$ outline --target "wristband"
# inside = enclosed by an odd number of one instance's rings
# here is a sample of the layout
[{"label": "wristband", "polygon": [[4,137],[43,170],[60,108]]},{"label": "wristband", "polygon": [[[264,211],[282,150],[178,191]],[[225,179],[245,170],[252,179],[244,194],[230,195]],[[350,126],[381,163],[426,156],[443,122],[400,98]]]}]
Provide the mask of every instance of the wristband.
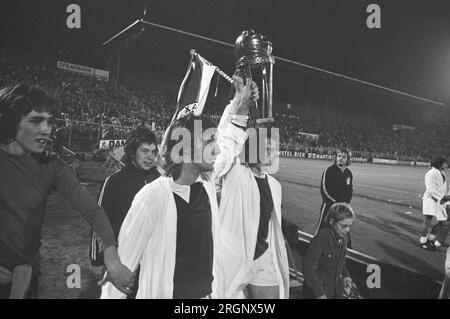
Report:
[{"label": "wristband", "polygon": [[247,125],[248,117],[249,119],[248,115],[232,115],[231,123],[240,127],[241,127],[245,128]]}]

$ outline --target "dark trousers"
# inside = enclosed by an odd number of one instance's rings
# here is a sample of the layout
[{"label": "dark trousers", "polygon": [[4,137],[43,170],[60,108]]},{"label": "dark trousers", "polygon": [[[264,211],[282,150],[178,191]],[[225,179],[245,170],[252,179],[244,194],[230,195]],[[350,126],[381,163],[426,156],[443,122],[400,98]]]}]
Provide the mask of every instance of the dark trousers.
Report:
[{"label": "dark trousers", "polygon": [[[430,235],[431,234],[432,234],[436,236],[436,240],[437,240],[441,243],[445,243],[449,230],[449,221],[438,221],[431,229]],[[432,222],[433,216],[429,215],[424,215],[424,222],[423,222],[421,235],[422,237],[426,237],[428,235],[428,231],[430,227]]]},{"label": "dark trousers", "polygon": [[317,234],[321,228],[322,229],[325,225],[325,220],[328,214],[329,208],[330,210],[331,205],[329,205],[324,202],[325,203],[322,203],[320,210],[320,215],[315,235],[317,235]]}]

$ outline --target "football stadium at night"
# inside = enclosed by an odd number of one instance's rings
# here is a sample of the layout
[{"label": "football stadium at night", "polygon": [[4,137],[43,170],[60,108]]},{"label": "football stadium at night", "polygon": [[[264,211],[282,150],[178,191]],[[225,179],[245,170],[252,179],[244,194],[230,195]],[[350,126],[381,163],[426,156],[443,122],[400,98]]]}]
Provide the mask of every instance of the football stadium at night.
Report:
[{"label": "football stadium at night", "polygon": [[0,5],[0,288],[1,299],[244,299],[449,299],[450,251],[447,243],[450,190],[446,177],[450,149],[448,113],[450,94],[450,2],[436,0],[346,1],[329,0],[263,1],[146,0],[4,1]]}]

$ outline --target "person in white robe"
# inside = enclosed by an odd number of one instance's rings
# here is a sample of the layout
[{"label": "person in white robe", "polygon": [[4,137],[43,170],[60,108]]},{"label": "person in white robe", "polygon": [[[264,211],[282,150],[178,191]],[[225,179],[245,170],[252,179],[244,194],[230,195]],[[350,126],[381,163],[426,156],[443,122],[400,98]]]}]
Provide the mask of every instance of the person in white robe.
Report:
[{"label": "person in white robe", "polygon": [[[226,154],[221,153],[222,160],[215,167],[216,181],[219,186],[218,194],[220,199],[219,210],[219,233],[221,246],[220,269],[223,285],[220,289],[224,294],[225,298],[289,298],[289,271],[287,253],[284,239],[281,228],[281,201],[282,191],[280,183],[268,173],[268,163],[260,162],[252,164],[242,163],[239,156],[249,135],[245,131],[249,113],[247,108],[237,108],[238,103],[231,102],[226,108],[220,122],[218,129],[218,144],[223,149],[228,149]],[[255,252],[257,248],[262,197],[256,178],[265,179],[269,186],[273,204],[270,209],[266,242],[268,247],[262,255],[255,259]],[[242,78],[237,77],[235,81],[235,87],[237,91],[243,90],[244,84]],[[250,99],[249,95],[239,94],[239,98]],[[240,131],[236,132],[235,127],[241,127]],[[251,84],[247,78],[246,86]]]},{"label": "person in white robe", "polygon": [[[223,269],[227,267],[221,263],[222,245],[221,240],[223,236],[219,236],[220,220],[215,188],[215,180],[212,172],[217,167],[223,167],[231,154],[234,152],[232,144],[224,144],[218,149],[214,136],[215,132],[210,130],[203,124],[203,136],[201,141],[194,140],[193,144],[199,153],[204,155],[201,163],[185,161],[186,157],[191,158],[190,154],[183,154],[182,165],[177,165],[181,171],[174,176],[172,167],[175,162],[171,151],[175,147],[167,147],[165,161],[166,176],[162,176],[151,183],[144,186],[136,195],[119,232],[118,249],[119,255],[125,265],[134,271],[140,264],[139,287],[135,299],[170,299],[174,297],[174,278],[176,265],[177,247],[177,208],[174,193],[186,200],[190,197],[189,186],[197,182],[201,182],[207,194],[211,210],[211,229],[213,240],[213,256],[211,293],[204,298],[222,298],[226,297],[223,288],[228,285],[223,284],[224,277]],[[248,108],[244,103],[250,103],[249,99],[241,98],[241,95],[252,96],[253,100],[258,98],[258,88],[248,85],[237,92],[230,104],[233,109]],[[108,282],[102,286],[102,299],[109,299],[123,298],[127,297]],[[228,135],[233,139],[238,139],[242,134],[240,128],[229,126]],[[225,125],[232,118],[226,118],[221,122]],[[197,135],[193,132],[189,132],[192,137]],[[211,132],[210,136],[205,136],[207,131]],[[169,136],[174,136],[169,130]]]},{"label": "person in white robe", "polygon": [[[430,250],[435,250],[436,247],[440,247],[445,240],[448,231],[447,220],[448,218],[447,213],[448,201],[450,200],[448,182],[447,183],[445,172],[448,167],[447,159],[438,156],[431,164],[432,168],[425,174],[425,183],[426,189],[423,196],[423,209],[424,221],[419,241],[422,248]],[[429,231],[433,217],[435,217],[438,222],[432,228],[430,233]]]}]

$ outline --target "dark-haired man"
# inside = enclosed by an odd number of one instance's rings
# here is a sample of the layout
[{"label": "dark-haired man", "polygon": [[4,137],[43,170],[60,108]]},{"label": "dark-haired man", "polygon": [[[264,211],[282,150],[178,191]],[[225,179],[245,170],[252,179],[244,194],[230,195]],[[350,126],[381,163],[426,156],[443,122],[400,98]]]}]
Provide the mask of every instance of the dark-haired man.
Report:
[{"label": "dark-haired man", "polygon": [[39,252],[42,226],[48,197],[53,190],[59,193],[75,206],[99,236],[105,256],[105,263],[111,278],[120,290],[129,293],[134,280],[134,274],[120,262],[112,229],[106,215],[86,189],[81,185],[71,169],[60,159],[44,151],[54,123],[53,116],[58,111],[59,103],[39,88],[23,84],[0,90],[0,248],[0,271],[6,275],[0,286],[0,298],[15,298],[36,297],[40,260]]},{"label": "dark-haired man", "polygon": [[[137,192],[146,184],[150,183],[159,177],[161,174],[158,167],[158,146],[157,139],[153,132],[146,128],[137,128],[131,132],[126,141],[124,147],[124,154],[122,161],[125,165],[124,167],[112,175],[105,179],[99,198],[98,204],[105,209],[107,215],[112,226],[116,240],[117,240],[122,223],[126,215]],[[104,270],[103,255],[99,250],[98,243],[95,233],[92,233],[91,248],[90,256],[92,268],[91,269],[96,275],[101,276]],[[133,290],[136,293],[136,284]],[[128,297],[133,297],[133,294]]]},{"label": "dark-haired man", "polygon": [[[420,237],[419,242],[422,248],[430,250],[434,250],[439,247],[444,243],[448,233],[448,217],[447,212],[448,208],[447,204],[450,199],[448,184],[445,173],[448,167],[447,159],[442,157],[436,157],[431,164],[431,168],[425,175],[425,183],[426,189],[423,196],[423,210],[424,220]],[[432,227],[430,234],[429,231],[433,217],[436,217],[438,223]]]}]

